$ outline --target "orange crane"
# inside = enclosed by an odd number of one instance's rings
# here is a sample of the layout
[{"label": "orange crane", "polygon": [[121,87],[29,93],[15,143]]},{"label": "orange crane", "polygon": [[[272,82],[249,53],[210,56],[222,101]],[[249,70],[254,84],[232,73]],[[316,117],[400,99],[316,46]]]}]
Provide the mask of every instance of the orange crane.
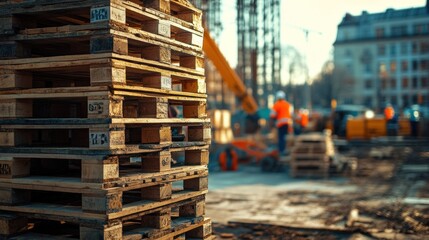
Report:
[{"label": "orange crane", "polygon": [[242,104],[243,110],[249,114],[255,114],[258,109],[256,102],[252,95],[248,94],[247,90],[244,84],[236,73],[229,65],[227,61],[212,38],[207,30],[205,30],[204,33],[203,51],[208,58],[211,59],[216,68],[231,91],[240,99]]},{"label": "orange crane", "polygon": [[[213,63],[228,87],[241,101],[242,107],[245,112],[250,115],[257,114],[258,106],[252,95],[248,93],[246,87],[240,78],[233,69],[232,69],[215,42],[206,29],[204,33],[203,50],[205,54]],[[237,158],[237,154],[231,154],[225,151],[230,151],[235,149],[246,153],[247,157],[253,157],[257,163],[261,163],[262,171],[268,171],[275,170],[278,164],[279,156],[277,150],[267,151],[267,147],[263,143],[248,139],[234,139],[231,143],[226,146],[218,153],[221,164],[228,165],[230,164],[225,163],[234,159],[223,159],[221,158],[233,157]],[[226,161],[223,164],[222,161]],[[237,169],[233,167],[232,169]]]}]

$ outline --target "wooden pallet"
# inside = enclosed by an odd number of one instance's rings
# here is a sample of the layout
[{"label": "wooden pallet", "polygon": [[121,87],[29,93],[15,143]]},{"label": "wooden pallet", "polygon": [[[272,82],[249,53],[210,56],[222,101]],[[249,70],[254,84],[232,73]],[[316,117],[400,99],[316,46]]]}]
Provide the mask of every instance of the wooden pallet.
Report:
[{"label": "wooden pallet", "polygon": [[[20,231],[10,234],[6,234],[0,235],[12,239],[101,239],[203,239],[213,239],[211,232],[211,220],[203,217],[204,209],[203,201],[196,201],[187,201],[169,205],[146,212],[142,215],[135,216],[106,224],[90,223],[78,223],[59,221],[52,221],[42,220],[35,218],[27,218],[12,214],[7,214],[0,216],[0,223],[3,228],[14,228],[21,227]],[[30,230],[25,231],[26,228]]]},{"label": "wooden pallet", "polygon": [[[200,11],[184,0],[67,0],[7,0],[0,3],[0,123],[0,233],[1,237],[23,239],[63,238],[100,239],[212,239],[210,219],[204,218],[205,195],[208,190],[208,145],[211,139],[210,121],[207,117],[206,106],[207,99],[202,48],[203,30]],[[48,227],[48,232],[39,231],[39,224],[55,221],[61,234]],[[180,116],[171,116],[171,106],[178,108]]]},{"label": "wooden pallet", "polygon": [[330,163],[329,160],[329,156],[325,154],[292,154],[290,162],[290,172],[291,176],[295,177],[302,176],[311,176],[328,177],[329,173],[329,167]]},{"label": "wooden pallet", "polygon": [[[159,0],[141,1],[137,0],[123,1],[115,0],[111,1],[107,0],[89,0],[85,1],[75,0],[71,0],[66,2],[59,0],[38,0],[34,1],[3,1],[0,5],[0,12],[2,27],[0,32],[4,34],[14,34],[18,29],[35,27],[34,19],[37,19],[37,24],[42,26],[61,25],[79,25],[97,22],[107,21],[111,21],[117,24],[126,24],[138,28],[142,28],[142,25],[149,25],[152,21],[168,20],[173,28],[181,29],[185,27],[201,32],[203,31],[201,18],[203,13],[200,10],[195,8],[185,1],[177,0]],[[162,33],[167,33],[168,25],[165,27],[159,27]],[[31,17],[34,17],[32,22]]]},{"label": "wooden pallet", "polygon": [[182,92],[197,93],[205,94],[205,85],[203,73],[199,71],[173,65],[161,63],[136,57],[128,56],[112,53],[101,53],[99,54],[94,54],[30,58],[7,60],[0,60],[2,67],[0,74],[2,75],[0,86],[1,89],[24,89],[70,87],[100,86],[125,85],[167,90],[178,89]]},{"label": "wooden pallet", "polygon": [[[3,118],[87,118],[95,119],[98,118],[135,118],[139,119],[146,118],[153,119],[176,119],[180,117],[183,119],[190,118],[207,118],[205,94],[197,94],[163,90],[140,87],[132,87],[119,85],[115,85],[111,87],[76,87],[54,88],[46,88],[19,90],[0,91],[0,113]],[[168,116],[169,106],[173,106],[182,110],[181,116]]]},{"label": "wooden pallet", "polygon": [[313,164],[315,165],[291,165],[290,170],[290,175],[293,177],[320,177],[327,178],[329,175],[329,167],[318,164]]}]

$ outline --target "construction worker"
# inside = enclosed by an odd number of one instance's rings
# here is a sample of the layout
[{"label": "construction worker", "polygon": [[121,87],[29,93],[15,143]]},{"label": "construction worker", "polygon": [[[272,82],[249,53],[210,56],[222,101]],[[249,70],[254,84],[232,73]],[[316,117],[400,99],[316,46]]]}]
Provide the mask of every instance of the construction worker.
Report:
[{"label": "construction worker", "polygon": [[292,107],[290,103],[286,101],[286,94],[282,91],[278,91],[276,94],[276,101],[271,112],[270,117],[276,120],[275,124],[278,131],[278,146],[279,154],[287,154],[286,149],[286,137],[289,130],[289,125],[293,124],[291,116]]},{"label": "construction worker", "polygon": [[386,121],[387,135],[390,136],[395,136],[397,133],[397,119],[395,116],[395,111],[391,104],[387,104],[386,108],[384,110],[384,114]]},{"label": "construction worker", "polygon": [[307,127],[309,119],[308,116],[308,111],[304,109],[299,109],[301,110],[297,110],[295,116],[294,133],[296,135],[300,135],[305,128]]},{"label": "construction worker", "polygon": [[411,130],[411,136],[416,138],[419,134],[419,123],[421,115],[419,110],[419,106],[417,105],[412,105],[410,108],[409,119]]}]

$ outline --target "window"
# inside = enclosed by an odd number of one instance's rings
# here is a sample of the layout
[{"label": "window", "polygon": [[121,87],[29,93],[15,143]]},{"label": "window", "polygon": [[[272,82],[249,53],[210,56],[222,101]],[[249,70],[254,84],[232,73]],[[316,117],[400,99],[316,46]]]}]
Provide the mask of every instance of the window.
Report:
[{"label": "window", "polygon": [[428,32],[428,25],[424,24],[415,24],[413,27],[414,34],[418,35],[423,34]]},{"label": "window", "polygon": [[396,56],[396,45],[395,44],[391,44],[390,47],[390,55],[392,56]]},{"label": "window", "polygon": [[424,87],[428,87],[429,85],[428,77],[424,76],[422,77],[421,78],[421,87],[423,88]]},{"label": "window", "polygon": [[408,86],[408,78],[407,77],[403,77],[402,80],[402,86],[401,84],[402,88],[407,88]]},{"label": "window", "polygon": [[383,28],[376,28],[376,34],[375,34],[377,38],[381,38],[385,37],[385,29]]},{"label": "window", "polygon": [[401,54],[404,55],[408,53],[408,47],[407,43],[401,43]]},{"label": "window", "polygon": [[429,60],[421,60],[420,63],[420,69],[423,70],[429,70]]},{"label": "window", "polygon": [[413,42],[412,45],[412,53],[415,54],[418,52],[418,44],[415,42]]},{"label": "window", "polygon": [[381,56],[385,56],[386,54],[386,46],[384,45],[378,45],[378,55]]},{"label": "window", "polygon": [[421,42],[420,45],[420,53],[423,54],[428,53],[429,51],[429,42]]},{"label": "window", "polygon": [[387,87],[387,79],[383,78],[382,80],[381,78],[381,87],[382,89],[386,89]]},{"label": "window", "polygon": [[397,97],[395,96],[391,96],[391,104],[393,105],[397,105]]},{"label": "window", "polygon": [[391,35],[394,36],[403,36],[407,35],[407,26],[405,25],[401,25],[399,26],[393,26],[391,29]]},{"label": "window", "polygon": [[345,50],[345,56],[348,57],[352,57],[352,53],[351,53],[350,49],[346,49],[348,50]]},{"label": "window", "polygon": [[395,78],[391,78],[390,81],[390,88],[392,89],[396,89],[396,79]]},{"label": "window", "polygon": [[407,95],[403,95],[402,97],[403,107],[405,107],[409,105],[409,99]]},{"label": "window", "polygon": [[404,72],[408,71],[408,61],[404,60],[402,61],[401,62],[401,71],[405,71]]},{"label": "window", "polygon": [[373,81],[371,79],[367,79],[366,81],[365,79],[365,89],[372,89],[373,85]]},{"label": "window", "polygon": [[418,78],[417,77],[413,77],[412,80],[412,88],[417,89],[418,87]]},{"label": "window", "polygon": [[372,71],[372,65],[369,63],[365,63],[364,66],[364,71],[367,73],[371,73]]},{"label": "window", "polygon": [[396,61],[391,61],[390,64],[390,72],[394,73],[395,71],[396,73]]},{"label": "window", "polygon": [[417,104],[418,102],[418,96],[416,95],[412,95],[412,104]]},{"label": "window", "polygon": [[412,63],[412,70],[416,71],[417,69],[418,71],[418,62],[415,60],[413,60]]}]

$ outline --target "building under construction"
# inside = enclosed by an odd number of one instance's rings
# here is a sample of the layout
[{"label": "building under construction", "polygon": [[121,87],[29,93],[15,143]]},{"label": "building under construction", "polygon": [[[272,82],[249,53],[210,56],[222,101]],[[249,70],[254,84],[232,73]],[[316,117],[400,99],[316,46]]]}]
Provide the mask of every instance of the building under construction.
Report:
[{"label": "building under construction", "polygon": [[[260,0],[236,0],[237,47],[237,64],[236,71],[256,100],[259,106],[263,107],[267,106],[269,96],[273,91],[281,86],[281,56],[280,33],[281,26],[280,21],[280,0],[274,0],[264,1]],[[234,97],[230,94],[224,93],[228,90],[222,88],[221,80],[220,76],[214,73],[214,68],[209,65],[206,68],[207,85],[209,94],[209,98],[213,108],[224,108],[226,107],[235,109]],[[219,39],[223,29],[222,18],[222,0],[216,0],[211,1],[205,0],[193,0],[194,5],[203,10],[207,28],[215,40]]]}]

